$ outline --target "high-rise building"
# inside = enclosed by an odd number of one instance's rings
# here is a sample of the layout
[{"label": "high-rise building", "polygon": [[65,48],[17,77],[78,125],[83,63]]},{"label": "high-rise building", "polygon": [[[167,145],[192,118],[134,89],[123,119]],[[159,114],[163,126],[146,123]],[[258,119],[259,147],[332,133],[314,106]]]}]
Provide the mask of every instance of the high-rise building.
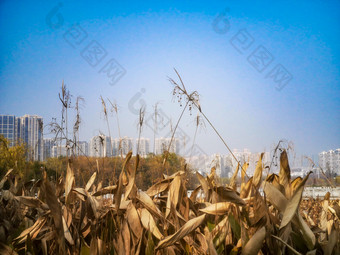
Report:
[{"label": "high-rise building", "polygon": [[32,160],[43,160],[44,145],[43,138],[43,118],[35,115],[25,115],[21,117],[16,117],[13,115],[0,115],[0,134],[4,135],[10,142],[10,146],[12,146],[16,143],[20,141],[25,143],[27,147],[27,159]]},{"label": "high-rise building", "polygon": [[48,158],[52,157],[52,150],[53,146],[57,145],[55,143],[55,139],[51,138],[45,138],[43,139],[44,143],[44,160],[48,159]]},{"label": "high-rise building", "polygon": [[64,145],[54,145],[52,148],[51,157],[56,157],[54,158],[62,157],[66,157],[68,152],[69,155],[67,156],[71,156],[70,155],[71,150],[69,149]]},{"label": "high-rise building", "polygon": [[85,141],[79,141],[77,144],[76,151],[76,155],[81,156],[89,156],[89,147],[87,142]]},{"label": "high-rise building", "polygon": [[[138,152],[136,151],[136,154],[139,153],[139,155],[144,157],[148,155],[146,154],[149,154],[150,141],[150,139],[146,138],[139,138],[141,139],[136,139],[136,150],[138,149]],[[139,148],[138,146],[139,143]]]},{"label": "high-rise building", "polygon": [[324,171],[328,171],[335,174],[340,175],[340,148],[339,148],[335,150],[324,151],[320,153],[319,154],[319,165]]},{"label": "high-rise building", "polygon": [[126,136],[122,138],[121,142],[121,146],[122,152],[124,156],[127,155],[130,150],[133,150],[133,138],[127,137]]},{"label": "high-rise building", "polygon": [[18,138],[20,134],[20,119],[17,118],[13,115],[0,115],[0,134],[4,136],[5,138],[9,140],[10,146],[14,146],[18,140]]},{"label": "high-rise building", "polygon": [[27,114],[21,117],[20,118],[20,138],[25,142],[27,146],[28,154],[27,156],[29,160],[43,161],[43,118],[39,116],[35,115],[27,115]]},{"label": "high-rise building", "polygon": [[97,135],[99,136],[95,136],[91,139],[89,147],[89,152],[90,156],[95,157],[110,157],[112,154],[112,147],[111,138],[107,136],[103,135]]},{"label": "high-rise building", "polygon": [[[164,151],[169,150],[170,153],[174,153],[179,154],[180,144],[180,140],[177,138],[173,138],[173,139],[172,143],[171,140],[171,138],[166,138],[160,137],[162,138],[156,138],[155,143],[155,154],[158,155],[164,153]],[[169,146],[169,144],[170,145],[170,149]],[[171,145],[170,144],[170,143],[171,141]]]}]

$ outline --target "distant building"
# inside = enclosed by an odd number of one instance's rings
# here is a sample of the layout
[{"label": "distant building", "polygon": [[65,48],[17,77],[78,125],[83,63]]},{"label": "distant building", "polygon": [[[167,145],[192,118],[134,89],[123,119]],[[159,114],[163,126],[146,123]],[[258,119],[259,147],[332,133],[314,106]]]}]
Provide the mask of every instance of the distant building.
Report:
[{"label": "distant building", "polygon": [[136,151],[136,154],[139,153],[139,155],[144,157],[148,154],[149,154],[150,143],[150,139],[146,138],[139,138],[141,139],[136,139],[136,149],[137,151],[138,145],[139,142],[139,150],[138,152]]},{"label": "distant building", "polygon": [[55,144],[55,140],[52,138],[45,138],[43,139],[44,143],[44,160],[45,160],[52,157],[52,152],[53,146],[57,145]]},{"label": "distant building", "polygon": [[89,155],[92,157],[110,157],[112,154],[112,145],[111,138],[107,136],[103,135],[97,135],[99,136],[94,136],[91,140],[89,146]]},{"label": "distant building", "polygon": [[89,156],[89,147],[88,142],[84,141],[79,141],[77,144],[76,151],[76,155],[81,156]]},{"label": "distant building", "polygon": [[121,142],[121,146],[122,152],[124,156],[127,155],[130,150],[133,150],[133,138],[127,137],[126,136],[122,138]]},{"label": "distant building", "polygon": [[14,115],[0,115],[0,134],[4,136],[5,138],[9,140],[10,146],[14,146],[18,140],[20,133],[20,119],[15,117]]},{"label": "distant building", "polygon": [[14,146],[18,142],[24,142],[27,147],[27,159],[29,160],[42,161],[44,156],[43,155],[44,150],[43,135],[43,118],[39,116],[33,115],[25,115],[21,117],[16,117],[13,115],[0,115],[0,134],[1,134],[10,141],[10,146]]},{"label": "distant building", "polygon": [[71,155],[71,151],[70,148],[68,148],[64,145],[55,145],[52,147],[52,151],[51,156],[54,158],[62,157],[66,157],[68,152],[69,156],[68,154],[69,157]]},{"label": "distant building", "polygon": [[28,151],[28,155],[27,156],[29,160],[42,161],[43,161],[43,118],[39,116],[35,115],[25,115],[21,117],[19,117],[20,121],[20,137],[27,146]]},{"label": "distant building", "polygon": [[320,153],[319,154],[319,165],[325,172],[328,171],[331,173],[335,174],[340,175],[340,148],[339,148],[335,150],[324,151]]},{"label": "distant building", "polygon": [[[171,153],[174,153],[179,154],[180,146],[180,140],[177,138],[173,138],[173,139],[172,143],[171,140],[171,138],[166,138],[160,137],[162,138],[156,138],[155,143],[155,154],[157,155],[165,153],[163,152],[169,149],[170,154]],[[169,144],[170,146],[170,148],[169,148]],[[170,143],[171,141],[171,145],[170,144]]]}]

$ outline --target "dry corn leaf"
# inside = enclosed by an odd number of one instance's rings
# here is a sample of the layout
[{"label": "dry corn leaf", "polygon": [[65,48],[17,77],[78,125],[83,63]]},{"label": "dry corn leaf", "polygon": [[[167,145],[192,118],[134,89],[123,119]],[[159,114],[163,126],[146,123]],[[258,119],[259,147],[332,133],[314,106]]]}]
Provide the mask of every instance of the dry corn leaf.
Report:
[{"label": "dry corn leaf", "polygon": [[94,172],[88,181],[85,187],[85,190],[88,191],[89,191],[93,184],[97,176],[97,172]]},{"label": "dry corn leaf", "polygon": [[40,230],[46,222],[46,219],[44,218],[39,218],[32,226],[26,229],[17,237],[13,240],[14,242],[21,243],[25,241],[26,241],[28,233],[31,237],[34,233],[37,233],[38,234]]},{"label": "dry corn leaf", "polygon": [[235,190],[236,190],[236,180],[240,166],[239,161],[237,165],[237,166],[233,175],[230,181],[230,187]]},{"label": "dry corn leaf", "polygon": [[136,164],[134,168],[132,168],[132,172],[128,171],[128,184],[126,188],[126,190],[124,196],[124,200],[127,200],[131,192],[133,187],[135,184],[135,177],[138,165],[139,165],[139,156],[137,153],[136,160]]},{"label": "dry corn leaf", "polygon": [[75,181],[74,173],[72,167],[71,169],[70,163],[68,163],[67,168],[66,178],[65,185],[65,199],[66,203],[68,203],[70,199],[69,198],[70,193],[74,185]]},{"label": "dry corn leaf", "polygon": [[214,188],[213,191],[215,191],[219,196],[222,201],[226,201],[229,202],[242,206],[246,205],[245,201],[242,199],[236,191],[228,187],[219,186],[219,187]]},{"label": "dry corn leaf", "polygon": [[125,254],[128,255],[129,255],[131,251],[130,250],[131,241],[130,238],[130,232],[127,221],[125,220],[123,223],[121,236],[122,236],[123,241],[124,245]]},{"label": "dry corn leaf", "polygon": [[169,216],[170,212],[171,209],[176,210],[176,208],[180,198],[181,184],[181,178],[178,174],[172,181],[169,187],[167,202],[166,211],[165,217],[167,218]]},{"label": "dry corn leaf", "polygon": [[19,196],[15,197],[18,201],[26,206],[32,207],[35,208],[44,208],[42,209],[47,210],[49,209],[47,205],[48,204],[43,203],[40,199],[34,197],[26,196]]},{"label": "dry corn leaf", "polygon": [[130,160],[132,155],[132,151],[130,151],[127,155],[123,163],[122,170],[119,177],[118,186],[115,195],[115,208],[118,210],[120,207],[121,200],[123,192],[123,177],[125,174],[125,170],[126,166]]},{"label": "dry corn leaf", "polygon": [[140,190],[137,194],[137,198],[144,206],[146,208],[153,214],[161,219],[163,218],[163,217],[160,210],[156,206],[153,201],[145,192],[141,191]]},{"label": "dry corn leaf", "polygon": [[61,207],[58,201],[54,187],[52,186],[48,180],[46,172],[44,172],[44,176],[43,187],[46,198],[46,201],[50,209],[53,219],[57,234],[57,238],[59,246],[59,253],[65,254],[65,243],[63,225],[62,218]]},{"label": "dry corn leaf", "polygon": [[289,248],[294,254],[299,255],[303,255],[297,251],[291,246],[283,240],[280,238],[276,236],[272,235],[272,237],[273,237],[281,242]]},{"label": "dry corn leaf", "polygon": [[63,226],[65,239],[69,242],[70,245],[74,245],[74,242],[71,234],[68,227],[64,217],[62,217]]},{"label": "dry corn leaf", "polygon": [[144,208],[143,207],[140,211],[140,216],[143,227],[149,231],[159,240],[163,238],[163,236],[159,230],[152,216],[148,210]]},{"label": "dry corn leaf", "polygon": [[324,254],[327,255],[331,255],[333,251],[335,246],[337,243],[338,235],[337,231],[333,228],[330,235],[329,236],[328,241],[324,248]]},{"label": "dry corn leaf", "polygon": [[268,182],[264,182],[264,191],[266,195],[266,199],[277,209],[282,213],[285,211],[288,201],[284,195],[276,188],[270,183]]},{"label": "dry corn leaf", "polygon": [[140,219],[139,217],[136,209],[132,203],[129,203],[128,208],[127,206],[126,214],[127,220],[129,224],[130,228],[137,239],[141,238],[142,228],[140,221]]},{"label": "dry corn leaf", "polygon": [[3,187],[3,186],[6,181],[8,176],[13,170],[14,169],[9,169],[11,170],[8,170],[4,177],[1,179],[0,184],[0,191]]},{"label": "dry corn leaf", "polygon": [[113,186],[108,186],[101,189],[97,191],[93,194],[91,195],[94,196],[101,196],[107,194],[113,194],[117,188],[117,185],[111,185]]},{"label": "dry corn leaf", "polygon": [[251,190],[253,178],[252,176],[247,182],[243,189],[241,191],[240,197],[243,198],[245,198],[249,196]]},{"label": "dry corn leaf", "polygon": [[283,186],[285,190],[285,194],[288,199],[290,199],[291,195],[290,182],[291,175],[290,174],[290,169],[288,161],[288,156],[286,150],[283,150],[280,156],[280,163],[279,180],[279,184]]},{"label": "dry corn leaf", "polygon": [[262,164],[262,159],[264,155],[264,153],[261,153],[260,157],[257,163],[253,178],[253,183],[256,188],[258,188],[260,185],[262,177],[262,173],[263,169]]},{"label": "dry corn leaf", "polygon": [[280,229],[282,229],[284,227],[291,221],[295,214],[299,206],[304,188],[304,184],[305,184],[311,172],[308,173],[308,174],[302,181],[297,188],[295,193],[294,193],[292,197],[288,202],[283,215],[283,218],[280,225]]},{"label": "dry corn leaf", "polygon": [[257,255],[261,248],[264,240],[266,236],[266,231],[265,227],[262,227],[262,228],[255,232],[255,233],[250,239],[247,243],[242,250],[242,255]]},{"label": "dry corn leaf", "polygon": [[205,197],[205,201],[208,201],[209,195],[209,185],[206,179],[198,172],[196,172],[196,174],[203,190]]},{"label": "dry corn leaf", "polygon": [[303,219],[299,212],[297,212],[298,224],[300,228],[301,232],[302,230],[303,235],[302,235],[304,239],[309,250],[311,250],[314,248],[316,241],[315,235],[314,234],[311,230],[307,224]]},{"label": "dry corn leaf", "polygon": [[151,186],[146,192],[150,197],[152,197],[158,194],[163,192],[169,187],[170,181],[166,179],[167,180],[163,180]]},{"label": "dry corn leaf", "polygon": [[215,249],[212,238],[211,234],[208,229],[207,226],[204,230],[205,236],[208,246],[208,254],[211,255],[217,255],[216,249]]},{"label": "dry corn leaf", "polygon": [[223,215],[227,212],[229,211],[230,206],[230,202],[220,202],[218,203],[212,204],[203,209],[198,209],[201,211],[208,214],[217,215]]},{"label": "dry corn leaf", "polygon": [[203,223],[205,219],[205,214],[190,220],[180,228],[177,232],[172,235],[166,237],[159,242],[157,247],[155,248],[157,249],[161,249],[172,245],[176,242],[182,239],[182,238],[190,233]]}]

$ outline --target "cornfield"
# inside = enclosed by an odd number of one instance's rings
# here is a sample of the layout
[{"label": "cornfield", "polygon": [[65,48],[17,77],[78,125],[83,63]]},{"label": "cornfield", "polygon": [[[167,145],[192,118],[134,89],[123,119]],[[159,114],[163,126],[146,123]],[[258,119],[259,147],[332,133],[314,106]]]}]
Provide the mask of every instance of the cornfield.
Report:
[{"label": "cornfield", "polygon": [[[1,198],[0,213],[0,254],[7,254],[329,254],[340,254],[340,235],[339,228],[340,206],[339,200],[331,200],[328,193],[323,200],[302,199],[303,190],[309,174],[304,178],[291,179],[287,153],[283,150],[280,156],[280,170],[278,175],[271,173],[263,177],[262,154],[259,159],[253,176],[249,177],[246,172],[247,164],[237,167],[229,185],[220,185],[214,169],[205,177],[196,172],[200,185],[188,196],[186,175],[184,169],[178,169],[178,172],[170,176],[163,174],[163,178],[145,191],[139,190],[135,183],[136,173],[138,169],[139,156],[135,156],[136,163],[131,165],[132,155],[131,151],[126,157],[118,179],[115,185],[103,187],[102,182],[98,180],[99,168],[92,176],[84,187],[75,187],[75,175],[70,161],[65,176],[60,177],[56,183],[49,180],[46,173],[41,180],[23,183],[9,170],[0,183]],[[236,180],[239,171],[241,171],[241,182],[238,190]]]}]

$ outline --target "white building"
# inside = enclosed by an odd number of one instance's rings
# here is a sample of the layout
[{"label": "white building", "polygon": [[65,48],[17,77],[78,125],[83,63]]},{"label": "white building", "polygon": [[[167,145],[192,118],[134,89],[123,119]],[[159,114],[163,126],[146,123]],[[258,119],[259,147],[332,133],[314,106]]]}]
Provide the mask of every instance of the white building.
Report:
[{"label": "white building", "polygon": [[155,143],[155,154],[157,155],[165,153],[163,152],[167,150],[168,150],[170,143],[171,142],[171,144],[169,151],[170,153],[174,153],[179,154],[180,146],[180,140],[177,138],[173,138],[173,139],[172,143],[171,140],[171,138],[166,138],[160,137],[162,138],[156,138]]},{"label": "white building", "polygon": [[65,157],[66,157],[68,151],[69,155],[68,156],[70,156],[71,151],[69,147],[69,149],[64,145],[54,145],[52,148],[51,153],[51,157],[55,158],[62,157],[60,156]]},{"label": "white building", "polygon": [[97,135],[99,136],[95,136],[90,140],[89,149],[89,155],[92,157],[110,157],[112,154],[112,145],[111,138],[107,136],[103,135]]},{"label": "white building", "polygon": [[76,155],[81,156],[89,156],[89,147],[88,142],[84,141],[80,141],[77,143],[76,154]]},{"label": "white building", "polygon": [[44,160],[48,159],[49,158],[53,157],[52,154],[53,146],[57,145],[56,144],[54,139],[52,138],[45,138],[43,139],[44,143]]},{"label": "white building", "polygon": [[319,154],[319,164],[321,168],[325,171],[329,171],[338,175],[340,175],[340,148],[339,148],[335,150],[324,151],[320,153]]},{"label": "white building", "polygon": [[[150,139],[146,138],[139,138],[141,139],[136,139],[136,150],[138,149],[140,151],[136,151],[136,154],[138,153],[140,156],[144,157],[148,155],[149,153],[150,143]],[[139,143],[139,148],[138,146]]]},{"label": "white building", "polygon": [[122,138],[121,143],[121,148],[123,156],[126,156],[129,152],[133,150],[133,138],[127,137],[126,136]]},{"label": "white building", "polygon": [[42,161],[43,161],[43,153],[44,149],[43,138],[43,118],[39,116],[35,115],[27,115],[27,114],[19,118],[20,120],[20,133],[19,137],[26,143],[28,151],[28,155],[27,156],[29,160]]}]

